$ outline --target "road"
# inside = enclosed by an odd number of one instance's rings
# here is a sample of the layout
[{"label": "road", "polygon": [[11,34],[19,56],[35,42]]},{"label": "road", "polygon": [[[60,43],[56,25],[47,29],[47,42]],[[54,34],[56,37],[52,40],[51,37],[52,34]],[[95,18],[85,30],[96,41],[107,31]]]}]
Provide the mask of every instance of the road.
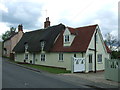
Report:
[{"label": "road", "polygon": [[75,77],[71,76],[64,75],[60,74],[53,74],[47,73],[42,71],[38,72],[24,68],[17,65],[9,62],[7,59],[3,59],[3,60],[0,60],[1,61],[2,61],[2,88],[74,88],[74,90],[75,90],[75,87],[78,90],[78,88],[91,88],[95,90],[97,89],[97,90],[109,87],[110,88],[111,88],[110,85],[107,85],[99,83],[95,83],[90,81]]},{"label": "road", "polygon": [[51,74],[39,72],[31,71],[33,70],[26,69],[22,67],[20,67],[14,64],[9,63],[7,60],[3,60],[2,77],[3,75],[2,80],[2,88],[79,88],[83,87],[79,85],[79,86],[72,84],[68,82],[66,82],[62,80],[58,79]]}]

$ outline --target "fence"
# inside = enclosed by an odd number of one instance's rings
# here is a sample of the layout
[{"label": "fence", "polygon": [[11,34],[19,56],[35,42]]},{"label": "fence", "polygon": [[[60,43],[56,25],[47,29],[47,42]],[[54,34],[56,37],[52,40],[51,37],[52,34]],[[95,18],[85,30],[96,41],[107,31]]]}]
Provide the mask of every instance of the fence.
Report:
[{"label": "fence", "polygon": [[118,59],[105,59],[105,77],[106,79],[115,81],[120,82],[120,60]]}]

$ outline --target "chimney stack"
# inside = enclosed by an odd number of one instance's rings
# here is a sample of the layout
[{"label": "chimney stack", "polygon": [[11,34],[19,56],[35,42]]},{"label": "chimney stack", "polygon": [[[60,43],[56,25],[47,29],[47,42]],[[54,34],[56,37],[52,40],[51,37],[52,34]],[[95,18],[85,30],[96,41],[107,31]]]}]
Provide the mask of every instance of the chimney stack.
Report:
[{"label": "chimney stack", "polygon": [[18,24],[18,32],[21,31],[23,31],[23,27],[21,23],[19,26]]},{"label": "chimney stack", "polygon": [[46,28],[50,26],[50,24],[49,17],[47,17],[45,22],[44,23],[44,28]]}]

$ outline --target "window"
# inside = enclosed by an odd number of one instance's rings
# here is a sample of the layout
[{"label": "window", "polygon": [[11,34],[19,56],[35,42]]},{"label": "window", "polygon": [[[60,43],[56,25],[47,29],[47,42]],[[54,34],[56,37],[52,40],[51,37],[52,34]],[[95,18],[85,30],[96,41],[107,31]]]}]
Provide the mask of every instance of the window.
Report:
[{"label": "window", "polygon": [[64,37],[64,41],[67,42],[69,42],[69,35],[65,35]]},{"label": "window", "polygon": [[102,54],[98,54],[97,57],[98,62],[102,62]]},{"label": "window", "polygon": [[28,45],[29,44],[25,43],[25,48],[26,52],[28,49]]},{"label": "window", "polygon": [[41,41],[41,47],[43,48],[45,44],[45,41]]},{"label": "window", "polygon": [[41,61],[45,61],[45,54],[41,54]]},{"label": "window", "polygon": [[74,57],[76,57],[76,54],[74,54]]},{"label": "window", "polygon": [[89,63],[92,63],[92,54],[89,54]]},{"label": "window", "polygon": [[28,59],[28,55],[29,54],[25,53],[25,59]]},{"label": "window", "polygon": [[60,53],[59,56],[59,60],[62,61],[63,61],[63,53]]}]

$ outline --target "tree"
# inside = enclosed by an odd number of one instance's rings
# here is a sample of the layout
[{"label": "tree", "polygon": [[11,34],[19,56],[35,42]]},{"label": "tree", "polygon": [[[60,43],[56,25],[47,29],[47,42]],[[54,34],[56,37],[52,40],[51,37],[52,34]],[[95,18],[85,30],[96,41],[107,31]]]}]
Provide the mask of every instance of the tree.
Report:
[{"label": "tree", "polygon": [[111,58],[115,59],[119,59],[118,58],[120,55],[120,50],[119,52],[120,46],[120,41],[119,41],[114,37],[116,36],[111,35],[113,34],[107,33],[105,36],[105,42],[110,49],[111,49],[112,53],[111,54]]},{"label": "tree", "polygon": [[117,40],[115,37],[116,36],[111,35],[113,34],[107,33],[105,36],[105,42],[106,44],[110,49],[111,50],[113,51],[114,49],[115,46],[117,48],[118,41]]},{"label": "tree", "polygon": [[11,27],[10,30],[6,31],[3,35],[2,33],[2,39],[5,40],[7,39],[15,33],[16,29],[17,28]]}]

